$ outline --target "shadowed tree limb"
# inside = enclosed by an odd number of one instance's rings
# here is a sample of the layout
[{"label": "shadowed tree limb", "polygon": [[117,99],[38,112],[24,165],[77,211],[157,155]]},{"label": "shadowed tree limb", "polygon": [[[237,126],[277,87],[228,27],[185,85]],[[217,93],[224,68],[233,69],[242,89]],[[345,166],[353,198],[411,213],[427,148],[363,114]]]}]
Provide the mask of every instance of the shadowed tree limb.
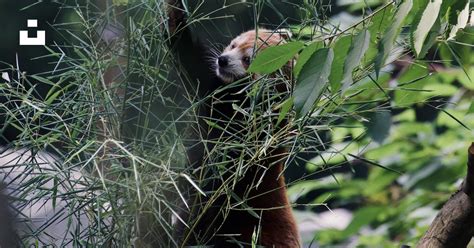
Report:
[{"label": "shadowed tree limb", "polygon": [[468,150],[467,175],[461,187],[444,205],[430,226],[428,230],[419,242],[417,247],[423,248],[426,247],[454,247],[452,248],[466,247],[474,235],[474,143],[472,143]]},{"label": "shadowed tree limb", "polygon": [[19,247],[19,238],[16,233],[14,225],[14,219],[10,210],[10,207],[8,203],[8,197],[4,191],[5,186],[0,182],[0,247],[4,248],[13,247]]}]

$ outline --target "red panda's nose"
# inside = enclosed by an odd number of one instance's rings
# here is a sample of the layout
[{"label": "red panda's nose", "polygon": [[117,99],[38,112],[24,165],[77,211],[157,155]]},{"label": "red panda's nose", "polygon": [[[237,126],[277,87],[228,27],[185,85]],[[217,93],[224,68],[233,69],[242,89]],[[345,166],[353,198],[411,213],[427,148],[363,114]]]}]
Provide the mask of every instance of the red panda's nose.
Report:
[{"label": "red panda's nose", "polygon": [[218,59],[218,65],[221,67],[226,67],[228,65],[229,61],[228,57],[226,56],[219,56]]}]

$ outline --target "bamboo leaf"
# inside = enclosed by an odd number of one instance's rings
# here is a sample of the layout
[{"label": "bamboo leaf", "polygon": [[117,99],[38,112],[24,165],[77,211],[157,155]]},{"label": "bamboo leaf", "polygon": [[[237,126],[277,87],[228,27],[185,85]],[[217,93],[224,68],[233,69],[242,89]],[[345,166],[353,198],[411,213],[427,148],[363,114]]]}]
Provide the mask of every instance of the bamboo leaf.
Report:
[{"label": "bamboo leaf", "polygon": [[469,2],[467,1],[464,8],[458,13],[456,23],[451,30],[448,40],[450,39],[454,39],[456,35],[458,30],[463,28],[467,25],[469,17]]},{"label": "bamboo leaf", "polygon": [[435,23],[438,17],[441,8],[442,0],[436,0],[432,1],[429,1],[421,16],[421,18],[412,36],[413,42],[413,47],[417,56],[421,53],[423,46],[428,35],[431,29]]},{"label": "bamboo leaf", "polygon": [[344,66],[343,62],[347,57],[351,44],[351,36],[345,36],[338,39],[335,43],[333,47],[334,57],[329,78],[329,83],[331,87],[331,92],[335,92],[340,89],[341,82],[343,78],[343,66]]},{"label": "bamboo leaf", "polygon": [[293,105],[293,98],[288,98],[290,99],[285,100],[280,106],[281,109],[279,115],[276,126],[277,124],[277,127],[286,116],[289,111]]},{"label": "bamboo leaf", "polygon": [[385,65],[387,58],[391,51],[396,38],[399,33],[404,20],[410,11],[413,5],[412,0],[405,0],[399,7],[396,13],[391,26],[390,26],[380,42],[379,41],[379,46],[378,53],[375,60],[375,70],[378,78],[381,68]]},{"label": "bamboo leaf", "polygon": [[447,20],[449,24],[454,25],[458,24],[460,17],[461,12],[466,8],[466,5],[469,5],[470,0],[458,0],[454,1],[443,1],[442,9],[440,14],[442,15],[447,14]]},{"label": "bamboo leaf", "polygon": [[204,196],[206,196],[206,195],[200,188],[189,176],[184,173],[179,174],[186,179],[198,192]]},{"label": "bamboo leaf", "polygon": [[354,217],[349,225],[345,230],[341,232],[343,237],[349,237],[349,236],[354,234],[362,227],[369,224],[375,220],[376,220],[377,216],[385,210],[385,207],[381,206],[371,206],[369,207],[365,207],[358,210],[354,213]]},{"label": "bamboo leaf", "polygon": [[388,137],[389,133],[392,123],[392,117],[390,112],[388,111],[379,111],[381,112],[376,112],[372,114],[369,119],[369,122],[366,122],[365,125],[367,129],[367,132],[372,139],[376,142],[380,144],[384,141],[386,137]]},{"label": "bamboo leaf", "polygon": [[467,112],[467,114],[471,114],[474,113],[474,102],[472,102]]},{"label": "bamboo leaf", "polygon": [[249,72],[267,74],[274,72],[283,66],[291,59],[295,56],[304,45],[302,42],[296,41],[298,42],[292,42],[277,46],[267,48],[258,54],[254,60],[251,64],[248,69]]},{"label": "bamboo leaf", "polygon": [[322,48],[323,44],[322,42],[313,42],[305,48],[303,50],[299,56],[296,64],[294,68],[294,75],[297,77],[299,74],[304,64],[308,61],[311,56],[317,49]]},{"label": "bamboo leaf", "polygon": [[342,83],[342,93],[353,83],[352,77],[352,73],[355,68],[360,65],[360,63],[369,46],[370,40],[370,32],[367,30],[363,30],[355,37],[353,42],[349,50],[349,52],[345,61],[344,66]]},{"label": "bamboo leaf", "polygon": [[332,49],[328,48],[324,48],[317,50],[303,67],[298,78],[294,94],[294,103],[298,116],[302,116],[308,114],[311,110],[315,102],[317,101],[327,84],[334,55]]},{"label": "bamboo leaf", "polygon": [[436,40],[441,30],[441,25],[439,19],[437,19],[431,30],[428,33],[423,46],[422,47],[421,51],[417,54],[417,56],[419,59],[424,58],[424,57],[432,46],[435,44]]}]

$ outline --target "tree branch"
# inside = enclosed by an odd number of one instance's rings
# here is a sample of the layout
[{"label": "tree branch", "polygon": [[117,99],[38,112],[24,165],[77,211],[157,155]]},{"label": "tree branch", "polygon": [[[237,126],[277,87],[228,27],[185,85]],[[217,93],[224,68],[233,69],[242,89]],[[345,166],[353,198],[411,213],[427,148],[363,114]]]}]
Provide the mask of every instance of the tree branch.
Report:
[{"label": "tree branch", "polygon": [[8,197],[4,191],[5,186],[0,182],[0,247],[19,247],[19,238],[16,233],[14,225],[14,219],[10,211],[10,207],[8,203]]},{"label": "tree branch", "polygon": [[419,242],[417,247],[423,248],[426,247],[466,247],[474,235],[474,143],[472,143],[468,150],[467,175],[459,191],[454,194],[444,205],[430,226],[428,230]]}]

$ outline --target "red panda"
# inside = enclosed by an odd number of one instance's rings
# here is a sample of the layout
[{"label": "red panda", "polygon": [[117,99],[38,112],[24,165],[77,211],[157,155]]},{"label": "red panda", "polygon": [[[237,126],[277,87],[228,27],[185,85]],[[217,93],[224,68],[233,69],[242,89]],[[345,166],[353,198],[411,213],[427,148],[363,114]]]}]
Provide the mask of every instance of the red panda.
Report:
[{"label": "red panda", "polygon": [[[248,213],[230,213],[218,233],[227,234],[238,233],[242,234],[237,239],[249,244],[251,240],[251,235],[260,226],[260,241],[258,244],[268,247],[295,248],[300,247],[299,236],[296,223],[292,213],[291,208],[286,192],[286,187],[283,175],[283,164],[286,158],[285,154],[287,152],[285,148],[276,148],[269,154],[266,155],[267,159],[260,166],[266,169],[251,171],[257,174],[264,173],[262,181],[259,186],[251,190],[248,194],[249,199],[246,203],[250,208],[259,209],[265,209],[261,212],[260,221],[253,217]],[[240,78],[247,76],[247,70],[254,55],[268,47],[285,43],[285,35],[281,33],[264,29],[246,31],[233,39],[220,55],[216,58],[216,74],[223,82],[228,83]],[[255,174],[247,172],[245,176],[240,179],[239,183],[245,186],[251,185],[255,179]]]},{"label": "red panda", "polygon": [[[183,246],[204,245],[226,248],[235,247],[249,247],[253,243],[263,247],[292,248],[300,248],[300,240],[297,227],[286,192],[286,186],[282,174],[287,155],[286,148],[276,146],[269,149],[265,156],[249,166],[248,170],[233,185],[232,189],[226,189],[232,196],[225,192],[209,203],[209,198],[198,195],[192,197],[189,205],[194,207],[187,217],[183,216],[189,227],[180,226],[178,232]],[[200,136],[197,141],[188,150],[189,164],[194,167],[197,175],[203,175],[206,182],[201,185],[205,192],[216,192],[223,184],[222,180],[235,179],[234,170],[229,169],[225,178],[205,178],[214,176],[212,165],[225,163],[228,168],[237,168],[241,153],[238,149],[223,147],[216,140],[238,143],[241,135],[245,135],[244,127],[235,120],[241,118],[232,105],[249,101],[242,89],[247,86],[245,79],[248,75],[247,70],[255,54],[270,46],[278,45],[285,42],[285,35],[264,29],[248,31],[234,38],[222,53],[218,54],[212,64],[208,66],[208,72],[199,74],[195,70],[201,64],[193,64],[190,60],[197,61],[207,54],[198,49],[206,49],[189,38],[185,54],[181,54],[180,47],[187,44],[182,40],[191,36],[189,30],[177,28],[182,32],[173,44],[182,64],[188,65],[189,74],[194,75],[204,89],[199,93],[207,95],[212,92],[212,97],[207,97],[199,113],[201,117],[196,129]],[[224,87],[241,80],[243,82],[234,87]],[[209,151],[215,156],[217,158],[210,158]],[[173,26],[180,26],[174,19]],[[172,10],[185,9],[176,7]],[[174,13],[169,16],[180,16]],[[285,126],[281,123],[277,128]],[[259,138],[267,134],[261,133]]]},{"label": "red panda", "polygon": [[285,40],[286,34],[279,31],[271,31],[263,28],[256,30],[251,30],[243,33],[233,39],[230,43],[218,57],[216,61],[217,68],[216,69],[216,75],[223,81],[228,83],[240,78],[245,77],[252,58],[254,57],[254,53],[263,50],[269,46],[279,45],[286,42]]}]

